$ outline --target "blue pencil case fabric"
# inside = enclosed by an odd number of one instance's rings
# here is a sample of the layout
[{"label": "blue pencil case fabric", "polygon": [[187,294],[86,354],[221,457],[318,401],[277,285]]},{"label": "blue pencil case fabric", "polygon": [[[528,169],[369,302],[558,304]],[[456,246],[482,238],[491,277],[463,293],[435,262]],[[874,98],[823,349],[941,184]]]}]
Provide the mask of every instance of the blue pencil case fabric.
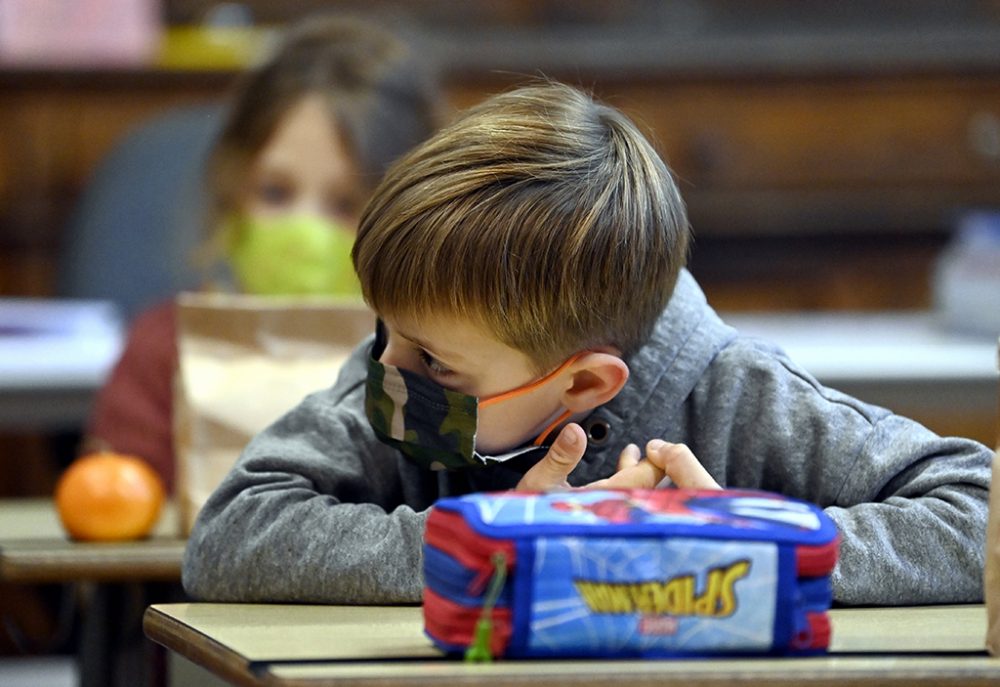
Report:
[{"label": "blue pencil case fabric", "polygon": [[816,505],[764,491],[663,489],[657,490],[582,490],[542,493],[512,492],[474,494],[437,501],[428,516],[424,547],[424,630],[437,647],[450,654],[465,653],[473,643],[487,644],[489,657],[680,657],[751,654],[808,655],[826,652],[831,637],[827,611],[832,600],[829,577],[838,556],[838,533],[832,520]]}]

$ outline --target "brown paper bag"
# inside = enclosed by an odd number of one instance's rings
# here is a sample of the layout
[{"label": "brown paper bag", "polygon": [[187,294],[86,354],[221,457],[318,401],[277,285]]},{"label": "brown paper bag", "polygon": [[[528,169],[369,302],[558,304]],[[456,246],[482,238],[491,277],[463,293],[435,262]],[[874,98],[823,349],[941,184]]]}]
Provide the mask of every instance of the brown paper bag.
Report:
[{"label": "brown paper bag", "polygon": [[[1000,431],[998,431],[997,448],[992,467],[989,514],[986,543],[986,555],[984,577],[984,595],[987,612],[987,628],[986,647],[993,656],[1000,656],[1000,481]],[[1000,370],[1000,341],[998,341],[998,370]],[[1000,420],[1000,395],[998,395],[998,420]]]},{"label": "brown paper bag", "polygon": [[352,300],[275,298],[228,294],[183,293],[178,299],[178,342],[179,362],[175,385],[175,410],[174,433],[177,468],[177,501],[184,533],[189,533],[199,509],[231,467],[250,438],[301,401],[309,393],[332,385],[340,368],[356,344],[375,330],[375,315],[361,302]]}]

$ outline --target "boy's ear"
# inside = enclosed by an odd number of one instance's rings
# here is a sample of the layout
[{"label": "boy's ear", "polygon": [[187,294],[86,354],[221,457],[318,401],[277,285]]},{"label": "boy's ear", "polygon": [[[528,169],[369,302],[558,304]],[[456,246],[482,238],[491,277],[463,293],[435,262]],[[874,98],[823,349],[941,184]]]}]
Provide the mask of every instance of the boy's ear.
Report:
[{"label": "boy's ear", "polygon": [[584,355],[574,363],[570,386],[563,392],[562,401],[565,408],[575,413],[588,411],[609,401],[617,395],[628,379],[629,371],[627,364],[618,356],[611,353],[591,352]]}]

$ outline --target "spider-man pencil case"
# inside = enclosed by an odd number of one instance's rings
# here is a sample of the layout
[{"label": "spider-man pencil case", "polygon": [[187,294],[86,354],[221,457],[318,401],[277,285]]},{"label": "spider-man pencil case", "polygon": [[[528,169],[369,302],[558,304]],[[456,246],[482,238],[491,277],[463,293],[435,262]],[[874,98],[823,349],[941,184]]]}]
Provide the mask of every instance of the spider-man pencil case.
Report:
[{"label": "spider-man pencil case", "polygon": [[830,575],[838,555],[838,533],[831,519],[815,505],[763,491],[652,490],[581,490],[545,493],[482,493],[437,501],[428,516],[424,550],[424,619],[426,635],[443,651],[456,655],[478,645],[493,657],[658,657],[733,654],[812,654],[825,652],[829,642]]}]

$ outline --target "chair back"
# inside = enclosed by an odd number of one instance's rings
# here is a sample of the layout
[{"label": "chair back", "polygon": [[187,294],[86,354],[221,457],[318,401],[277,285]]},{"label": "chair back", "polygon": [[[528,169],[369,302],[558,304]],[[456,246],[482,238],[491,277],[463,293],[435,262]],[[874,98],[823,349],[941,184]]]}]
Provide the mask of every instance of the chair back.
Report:
[{"label": "chair back", "polygon": [[83,192],[67,228],[59,256],[57,291],[60,297],[108,300],[115,303],[124,319],[130,320],[141,310],[180,291],[196,287],[200,279],[191,257],[202,236],[206,203],[203,180],[206,157],[222,125],[224,108],[219,103],[178,107],[154,116],[127,133],[101,160]]}]

